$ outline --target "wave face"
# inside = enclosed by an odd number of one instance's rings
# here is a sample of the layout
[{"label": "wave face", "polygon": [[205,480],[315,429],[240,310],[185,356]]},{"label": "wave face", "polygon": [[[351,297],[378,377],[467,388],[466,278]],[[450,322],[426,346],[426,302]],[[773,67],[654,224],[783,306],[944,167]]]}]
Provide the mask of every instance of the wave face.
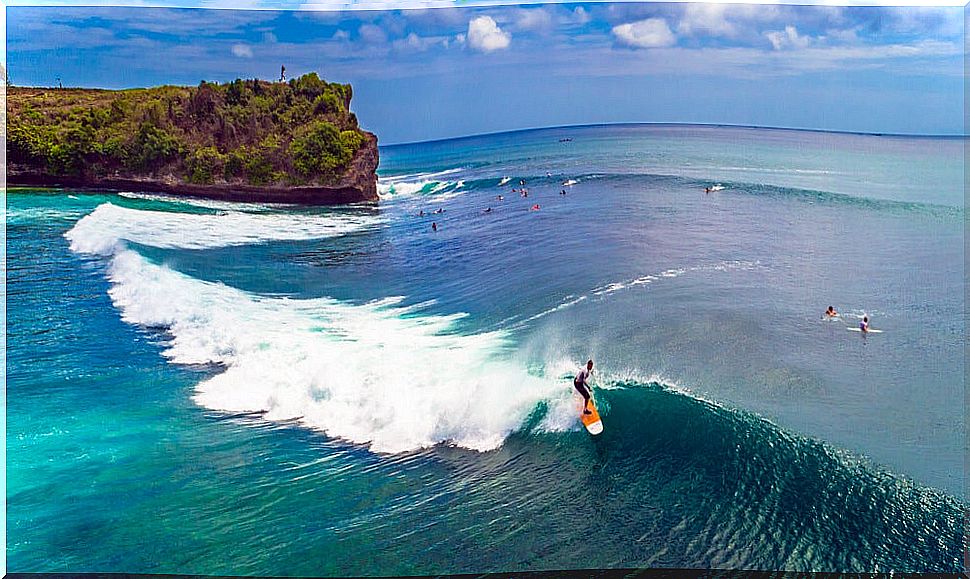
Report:
[{"label": "wave face", "polygon": [[912,561],[926,561],[925,570],[959,570],[964,542],[962,505],[942,493],[920,486],[828,445],[789,433],[759,417],[701,400],[677,391],[675,386],[643,381],[619,381],[599,393],[608,427],[593,449],[576,449],[582,460],[591,460],[589,468],[561,473],[563,477],[577,476],[575,488],[582,488],[603,518],[618,522],[613,531],[624,536],[596,546],[621,556],[622,548],[642,550],[653,566],[728,568],[738,569],[913,570]]}]

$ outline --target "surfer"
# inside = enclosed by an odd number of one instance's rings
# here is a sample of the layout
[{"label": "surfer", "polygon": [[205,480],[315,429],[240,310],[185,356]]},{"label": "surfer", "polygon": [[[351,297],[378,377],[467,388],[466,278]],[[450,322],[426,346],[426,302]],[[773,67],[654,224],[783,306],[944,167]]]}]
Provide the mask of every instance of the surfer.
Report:
[{"label": "surfer", "polygon": [[497,198],[497,200],[501,201],[504,200],[504,196],[502,195],[498,195]]},{"label": "surfer", "polygon": [[530,210],[532,211],[536,211],[540,209],[540,205],[538,204],[534,204],[531,208]]},{"label": "surfer", "polygon": [[566,195],[566,193],[565,189],[562,189],[560,193],[560,195]]},{"label": "surfer", "polygon": [[831,318],[836,317],[840,314],[835,310],[833,306],[829,306],[824,315],[827,317]]},{"label": "surfer", "polygon": [[574,388],[584,397],[584,414],[592,414],[588,407],[591,397],[591,391],[588,382],[593,369],[593,361],[589,359],[584,369],[581,369],[579,373],[574,377]]},{"label": "surfer", "polygon": [[485,213],[489,213],[493,210],[492,209],[490,206],[483,211]]},{"label": "surfer", "polygon": [[432,230],[436,232],[438,228],[437,227],[436,222],[433,222],[432,225]]},{"label": "surfer", "polygon": [[864,316],[862,321],[860,322],[859,327],[860,331],[863,333],[868,333],[869,329],[869,324],[868,317]]}]

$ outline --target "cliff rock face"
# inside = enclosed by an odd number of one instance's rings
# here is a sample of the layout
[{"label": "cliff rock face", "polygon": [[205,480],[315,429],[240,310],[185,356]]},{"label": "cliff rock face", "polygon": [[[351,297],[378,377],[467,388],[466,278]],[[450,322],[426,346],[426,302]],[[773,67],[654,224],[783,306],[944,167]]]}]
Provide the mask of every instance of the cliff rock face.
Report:
[{"label": "cliff rock face", "polygon": [[238,201],[293,203],[322,205],[377,201],[376,170],[379,160],[376,135],[358,129],[356,116],[349,111],[353,89],[348,85],[326,83],[312,73],[283,84],[244,79],[221,85],[202,82],[198,87],[162,87],[127,90],[9,88],[8,97],[7,179],[9,184],[154,192]]}]

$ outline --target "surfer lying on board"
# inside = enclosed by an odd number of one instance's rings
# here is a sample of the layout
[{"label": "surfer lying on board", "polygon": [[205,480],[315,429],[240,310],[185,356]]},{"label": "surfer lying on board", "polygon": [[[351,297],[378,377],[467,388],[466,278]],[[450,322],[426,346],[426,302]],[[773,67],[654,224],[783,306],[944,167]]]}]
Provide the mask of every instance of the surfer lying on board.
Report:
[{"label": "surfer lying on board", "polygon": [[584,397],[584,414],[591,414],[591,411],[588,410],[588,406],[590,402],[591,394],[590,387],[588,383],[593,367],[593,362],[590,358],[587,363],[585,369],[581,369],[574,379],[574,386],[579,393]]},{"label": "surfer lying on board", "polygon": [[840,314],[835,310],[833,306],[829,306],[824,315],[829,318],[836,317]]}]

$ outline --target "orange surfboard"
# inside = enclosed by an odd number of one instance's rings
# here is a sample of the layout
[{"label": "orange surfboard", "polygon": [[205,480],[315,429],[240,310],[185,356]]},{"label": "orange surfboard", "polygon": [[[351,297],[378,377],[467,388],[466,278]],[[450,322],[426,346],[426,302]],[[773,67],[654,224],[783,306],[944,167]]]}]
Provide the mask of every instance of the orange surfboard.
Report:
[{"label": "orange surfboard", "polygon": [[581,421],[589,433],[593,435],[597,435],[603,432],[604,427],[601,418],[593,400],[591,398],[588,408],[591,412],[591,414],[584,414],[581,401],[579,411],[580,413]]}]

